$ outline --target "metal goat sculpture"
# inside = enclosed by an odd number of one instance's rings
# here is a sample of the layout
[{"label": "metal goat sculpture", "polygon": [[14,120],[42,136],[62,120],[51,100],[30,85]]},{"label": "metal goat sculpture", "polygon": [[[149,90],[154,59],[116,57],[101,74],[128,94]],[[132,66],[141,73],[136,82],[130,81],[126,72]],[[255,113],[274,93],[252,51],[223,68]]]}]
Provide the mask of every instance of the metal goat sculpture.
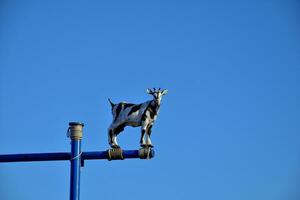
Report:
[{"label": "metal goat sculpture", "polygon": [[[153,100],[147,101],[143,103],[139,104],[134,104],[123,102],[115,104],[109,99],[108,99],[112,107],[113,121],[108,129],[108,139],[109,145],[113,148],[120,148],[117,142],[117,135],[124,130],[125,127],[128,126],[136,127],[141,126],[141,132],[140,145],[143,147],[153,147],[150,139],[152,126],[156,119],[158,115],[162,97],[163,95],[167,94],[168,90],[161,90],[160,87],[157,91],[154,87],[153,90],[147,88],[147,93],[153,96]],[[144,139],[146,135],[146,140]]]}]

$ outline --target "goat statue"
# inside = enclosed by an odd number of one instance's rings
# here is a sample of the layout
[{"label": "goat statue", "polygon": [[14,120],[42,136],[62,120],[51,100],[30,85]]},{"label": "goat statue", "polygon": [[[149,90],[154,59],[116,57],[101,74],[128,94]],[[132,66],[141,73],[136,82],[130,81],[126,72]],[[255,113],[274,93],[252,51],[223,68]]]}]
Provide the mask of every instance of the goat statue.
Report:
[{"label": "goat statue", "polygon": [[163,95],[167,94],[168,90],[161,90],[160,87],[157,91],[154,87],[153,90],[147,88],[147,93],[153,96],[153,100],[147,101],[143,103],[139,104],[134,104],[123,102],[117,104],[113,103],[110,99],[108,99],[111,105],[112,112],[113,116],[113,120],[111,124],[108,129],[108,139],[109,145],[113,148],[120,148],[117,142],[117,135],[124,130],[126,126],[138,127],[141,126],[141,132],[140,145],[143,147],[153,147],[150,139],[152,126],[156,119],[159,113],[159,109],[161,104],[161,100]]}]

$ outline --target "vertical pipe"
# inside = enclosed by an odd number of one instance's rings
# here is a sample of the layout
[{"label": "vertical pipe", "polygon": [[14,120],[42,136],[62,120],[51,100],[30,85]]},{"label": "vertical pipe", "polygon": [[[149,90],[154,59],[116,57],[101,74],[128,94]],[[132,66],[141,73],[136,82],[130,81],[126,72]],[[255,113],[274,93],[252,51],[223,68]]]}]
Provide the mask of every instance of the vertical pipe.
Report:
[{"label": "vertical pipe", "polygon": [[70,162],[71,166],[70,177],[70,200],[79,200],[80,198],[80,174],[81,154],[81,145],[82,133],[82,129],[84,125],[83,123],[75,122],[70,122],[69,125],[69,133],[71,140],[71,157]]}]

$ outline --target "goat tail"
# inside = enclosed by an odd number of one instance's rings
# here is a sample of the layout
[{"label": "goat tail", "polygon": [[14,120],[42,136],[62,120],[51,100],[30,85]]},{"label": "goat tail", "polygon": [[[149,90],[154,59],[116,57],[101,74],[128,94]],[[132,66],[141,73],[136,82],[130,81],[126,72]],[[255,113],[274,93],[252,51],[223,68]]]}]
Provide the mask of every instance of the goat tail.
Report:
[{"label": "goat tail", "polygon": [[116,105],[110,100],[112,99],[108,98],[109,104],[110,102],[111,107],[114,107]]}]

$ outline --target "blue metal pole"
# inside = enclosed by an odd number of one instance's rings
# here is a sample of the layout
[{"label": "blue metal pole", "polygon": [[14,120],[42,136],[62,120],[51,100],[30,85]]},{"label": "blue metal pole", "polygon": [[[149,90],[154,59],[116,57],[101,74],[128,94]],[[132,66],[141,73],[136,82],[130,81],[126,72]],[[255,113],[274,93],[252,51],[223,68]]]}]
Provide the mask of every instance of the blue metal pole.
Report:
[{"label": "blue metal pole", "polygon": [[[67,152],[58,152],[56,153],[36,153],[16,154],[0,154],[0,163],[9,162],[25,162],[44,161],[57,161],[70,160],[71,158],[71,154]],[[94,151],[90,152],[82,152],[81,159],[82,160],[91,160],[108,159],[108,155],[107,151]],[[124,159],[141,158],[139,154],[139,150],[123,150],[123,155]],[[150,156],[150,158],[153,158],[155,153],[153,149],[151,149]]]},{"label": "blue metal pole", "polygon": [[3,162],[24,162],[43,161],[55,161],[66,160],[70,160],[70,153],[66,152],[62,152],[58,153],[36,153],[18,154],[12,154],[0,155],[0,163]]},{"label": "blue metal pole", "polygon": [[70,183],[70,200],[79,200],[80,198],[80,176],[81,154],[81,145],[82,133],[83,123],[74,122],[70,122],[69,125],[69,130],[71,141],[71,157],[70,162],[71,162]]},{"label": "blue metal pole", "polygon": [[71,143],[71,161],[70,159],[71,164],[70,181],[70,200],[79,200],[80,190],[80,174],[81,152],[81,140],[72,140]]},{"label": "blue metal pole", "polygon": [[71,139],[71,153],[60,152],[58,153],[39,153],[17,154],[12,154],[0,155],[0,163],[5,162],[19,162],[42,161],[51,161],[66,160],[70,160],[71,167],[70,174],[70,200],[80,200],[80,172],[81,164],[83,167],[84,160],[104,159],[113,160],[125,159],[130,158],[134,158],[149,159],[154,157],[155,153],[153,149],[149,148],[143,148],[139,150],[131,150],[111,149],[106,151],[102,151],[86,152],[82,153],[81,150],[82,130],[84,125],[83,123],[75,122],[70,122],[69,124],[68,135]]},{"label": "blue metal pole", "polygon": [[[107,151],[94,151],[92,152],[83,152],[81,158],[84,160],[108,159],[108,155]],[[123,150],[123,155],[124,159],[137,158],[141,158],[141,156],[139,154],[139,150]],[[155,156],[155,152],[152,148],[150,151],[149,158],[153,158]]]}]

